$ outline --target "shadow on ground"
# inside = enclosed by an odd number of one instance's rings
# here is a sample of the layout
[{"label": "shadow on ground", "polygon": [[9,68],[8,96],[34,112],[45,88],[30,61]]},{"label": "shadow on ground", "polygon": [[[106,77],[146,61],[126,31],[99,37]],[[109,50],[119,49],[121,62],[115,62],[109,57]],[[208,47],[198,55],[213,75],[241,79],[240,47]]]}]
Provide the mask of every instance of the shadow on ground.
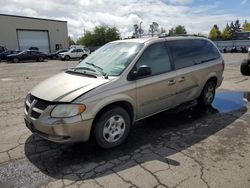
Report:
[{"label": "shadow on ground", "polygon": [[164,112],[137,123],[131,131],[130,135],[124,144],[116,148],[105,150],[98,148],[93,142],[63,145],[54,143],[41,139],[35,135],[30,136],[25,143],[25,153],[30,162],[45,174],[53,178],[64,178],[72,180],[83,180],[91,178],[98,177],[121,171],[136,165],[140,165],[145,162],[154,160],[158,160],[168,165],[172,165],[176,166],[181,165],[178,161],[171,160],[167,157],[200,142],[208,137],[225,128],[245,113],[248,109],[244,106],[239,106],[231,111],[221,113],[220,109],[216,109],[211,106],[207,108],[200,108],[189,104],[170,111]]}]

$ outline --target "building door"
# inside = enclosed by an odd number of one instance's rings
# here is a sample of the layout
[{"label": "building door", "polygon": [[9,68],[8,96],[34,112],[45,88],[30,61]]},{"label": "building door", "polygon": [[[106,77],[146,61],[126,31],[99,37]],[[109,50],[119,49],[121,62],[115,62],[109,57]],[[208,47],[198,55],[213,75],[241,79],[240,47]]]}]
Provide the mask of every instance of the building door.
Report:
[{"label": "building door", "polygon": [[50,52],[49,40],[48,31],[44,31],[26,30],[17,30],[18,41],[19,45],[19,49],[22,50],[27,50],[31,47],[35,47],[39,48],[39,51],[46,52]]}]

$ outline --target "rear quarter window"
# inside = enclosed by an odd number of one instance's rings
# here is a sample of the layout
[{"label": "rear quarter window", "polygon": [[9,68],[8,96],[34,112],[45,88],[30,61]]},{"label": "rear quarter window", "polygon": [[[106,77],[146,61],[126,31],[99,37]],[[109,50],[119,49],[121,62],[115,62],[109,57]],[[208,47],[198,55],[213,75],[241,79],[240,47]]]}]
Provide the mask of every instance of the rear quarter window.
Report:
[{"label": "rear quarter window", "polygon": [[196,65],[214,60],[220,58],[220,54],[214,44],[207,40],[203,39],[179,39],[181,40],[177,40],[167,41],[167,45],[168,45],[173,57],[176,69],[179,69]]}]

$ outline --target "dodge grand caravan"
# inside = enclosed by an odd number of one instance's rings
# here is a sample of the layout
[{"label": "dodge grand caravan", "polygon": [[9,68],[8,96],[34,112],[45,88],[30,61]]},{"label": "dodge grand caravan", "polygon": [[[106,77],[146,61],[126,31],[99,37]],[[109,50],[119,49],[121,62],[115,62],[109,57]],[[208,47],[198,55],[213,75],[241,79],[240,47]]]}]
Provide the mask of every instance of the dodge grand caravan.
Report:
[{"label": "dodge grand caravan", "polygon": [[71,142],[86,141],[92,136],[101,147],[106,148],[110,148],[121,144],[127,137],[132,124],[139,120],[177,106],[185,102],[197,99],[199,104],[206,106],[211,104],[214,98],[216,88],[221,85],[223,78],[224,62],[219,51],[210,40],[204,38],[191,36],[177,36],[179,37],[146,38],[126,40],[110,42],[99,49],[80,62],[76,67],[69,69],[50,78],[42,82],[29,92],[25,100],[25,118],[26,126],[34,133],[45,139],[56,142],[65,143]]}]

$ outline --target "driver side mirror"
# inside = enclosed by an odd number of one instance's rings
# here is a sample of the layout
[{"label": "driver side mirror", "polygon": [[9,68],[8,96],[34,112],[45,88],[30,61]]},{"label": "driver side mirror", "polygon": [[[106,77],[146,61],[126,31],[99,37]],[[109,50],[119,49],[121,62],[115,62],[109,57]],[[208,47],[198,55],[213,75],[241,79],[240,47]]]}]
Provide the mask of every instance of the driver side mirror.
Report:
[{"label": "driver side mirror", "polygon": [[130,75],[129,78],[129,80],[135,80],[137,78],[145,77],[151,75],[152,73],[152,71],[150,67],[146,65],[141,65],[138,69],[137,71],[133,71]]}]

